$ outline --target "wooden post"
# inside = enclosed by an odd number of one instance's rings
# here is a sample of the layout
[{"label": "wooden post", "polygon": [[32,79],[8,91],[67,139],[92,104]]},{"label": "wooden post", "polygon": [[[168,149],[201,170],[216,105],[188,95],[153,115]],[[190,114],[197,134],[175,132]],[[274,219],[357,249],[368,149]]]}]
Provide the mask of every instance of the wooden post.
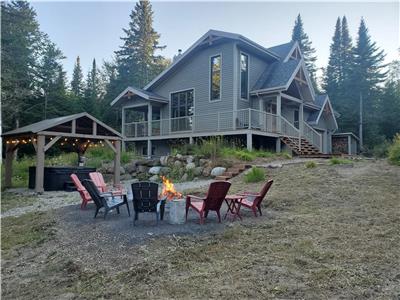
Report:
[{"label": "wooden post", "polygon": [[276,152],[279,153],[281,152],[281,140],[278,136],[276,140]]},{"label": "wooden post", "polygon": [[151,136],[152,134],[152,105],[149,101],[148,106],[148,136]]},{"label": "wooden post", "polygon": [[150,159],[152,155],[152,142],[149,138],[147,141],[147,158],[149,158]]},{"label": "wooden post", "polygon": [[115,150],[114,169],[114,184],[116,184],[120,183],[120,169],[121,151],[121,141],[117,140],[116,140],[114,144]]},{"label": "wooden post", "polygon": [[125,121],[126,123],[125,118],[126,118],[125,114],[125,110],[126,109],[122,108],[122,121],[121,132],[124,138],[125,138]]},{"label": "wooden post", "polygon": [[251,133],[247,133],[247,140],[246,147],[247,145],[247,150],[252,151],[252,135]]},{"label": "wooden post", "polygon": [[13,172],[12,167],[12,163],[14,158],[14,154],[16,147],[17,146],[11,145],[7,145],[6,148],[5,170],[5,188],[8,188],[12,187],[12,174]]},{"label": "wooden post", "polygon": [[277,122],[277,132],[280,133],[282,132],[281,123],[281,94],[280,92],[277,96],[276,101],[277,107],[276,105],[277,117],[278,115]]},{"label": "wooden post", "polygon": [[304,107],[303,103],[301,103],[299,109],[299,150],[301,153],[301,140],[303,136],[304,132]]},{"label": "wooden post", "polygon": [[36,162],[36,166],[35,187],[35,191],[38,193],[42,193],[44,190],[44,170],[45,150],[44,152],[45,144],[45,136],[43,135],[38,135],[37,137],[37,141]]}]

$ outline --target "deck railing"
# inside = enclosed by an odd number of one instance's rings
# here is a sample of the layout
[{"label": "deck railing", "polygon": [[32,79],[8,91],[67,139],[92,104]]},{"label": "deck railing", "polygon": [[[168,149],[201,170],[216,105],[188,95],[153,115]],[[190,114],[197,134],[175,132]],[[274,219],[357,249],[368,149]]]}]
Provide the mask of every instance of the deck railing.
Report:
[{"label": "deck railing", "polygon": [[322,145],[322,135],[305,122],[304,121],[303,131],[303,135],[310,143],[321,151]]}]

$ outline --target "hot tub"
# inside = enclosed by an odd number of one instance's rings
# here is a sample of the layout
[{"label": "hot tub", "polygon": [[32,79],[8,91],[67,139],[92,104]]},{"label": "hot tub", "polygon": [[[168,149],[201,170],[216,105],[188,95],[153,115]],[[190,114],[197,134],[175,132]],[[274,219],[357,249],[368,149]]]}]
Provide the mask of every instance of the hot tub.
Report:
[{"label": "hot tub", "polygon": [[[71,174],[75,173],[81,181],[84,179],[89,179],[89,172],[96,172],[96,168],[82,167],[67,167],[59,166],[57,167],[44,167],[44,191],[50,191],[71,190],[71,183],[72,181],[70,177]],[[29,167],[29,188],[34,190],[35,186],[36,168],[36,166]]]}]

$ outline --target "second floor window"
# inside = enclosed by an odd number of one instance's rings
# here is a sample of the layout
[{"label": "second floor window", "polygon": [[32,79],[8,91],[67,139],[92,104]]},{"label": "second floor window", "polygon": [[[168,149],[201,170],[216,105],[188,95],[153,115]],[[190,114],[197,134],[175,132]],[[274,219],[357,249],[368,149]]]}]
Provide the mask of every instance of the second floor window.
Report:
[{"label": "second floor window", "polygon": [[249,72],[248,71],[248,55],[241,53],[240,58],[240,88],[241,98],[244,99],[248,99],[248,81],[249,83],[248,76]]},{"label": "second floor window", "polygon": [[221,92],[221,55],[219,55],[211,57],[211,62],[210,69],[211,67],[210,74],[210,100],[212,101],[216,100],[220,100]]}]

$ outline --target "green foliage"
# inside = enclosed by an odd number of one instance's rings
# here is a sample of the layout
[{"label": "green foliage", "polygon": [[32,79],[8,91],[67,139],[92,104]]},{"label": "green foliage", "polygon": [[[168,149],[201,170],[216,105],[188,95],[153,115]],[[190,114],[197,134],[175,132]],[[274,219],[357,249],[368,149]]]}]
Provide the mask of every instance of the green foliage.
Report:
[{"label": "green foliage", "polygon": [[335,157],[334,157],[330,159],[330,164],[332,165],[347,164],[351,164],[353,163],[352,160],[339,158]]},{"label": "green foliage", "polygon": [[201,140],[199,144],[194,149],[194,154],[204,157],[209,158],[214,161],[216,158],[221,156],[221,150],[223,146],[223,141],[222,137],[210,137],[209,139],[205,139]]},{"label": "green foliage", "polygon": [[318,165],[313,161],[309,161],[305,163],[305,167],[308,168],[314,168]]},{"label": "green foliage", "polygon": [[377,145],[374,146],[372,150],[372,155],[375,157],[379,158],[383,158],[388,156],[388,151],[390,144],[390,142],[386,140],[381,143]]},{"label": "green foliage", "polygon": [[388,151],[388,158],[390,163],[396,165],[400,166],[400,133],[398,133],[393,140],[393,142]]},{"label": "green foliage", "polygon": [[264,169],[256,167],[252,167],[250,171],[244,176],[244,181],[247,183],[251,183],[263,181],[265,178],[265,173]]}]

